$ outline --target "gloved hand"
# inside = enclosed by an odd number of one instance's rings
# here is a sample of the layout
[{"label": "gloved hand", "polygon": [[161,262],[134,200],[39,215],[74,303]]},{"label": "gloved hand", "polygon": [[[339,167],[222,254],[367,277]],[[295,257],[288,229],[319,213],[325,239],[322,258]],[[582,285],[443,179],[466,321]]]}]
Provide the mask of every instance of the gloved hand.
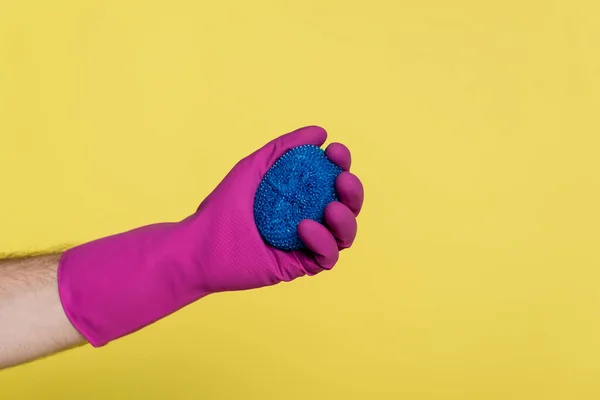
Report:
[{"label": "gloved hand", "polygon": [[264,174],[278,158],[293,147],[308,144],[321,146],[328,136],[321,127],[310,126],[291,132],[276,139],[237,163],[215,190],[202,202],[194,214],[179,222],[154,224],[87,243],[66,251],[61,258],[58,271],[59,294],[66,314],[76,329],[96,348],[136,331],[211,293],[258,288],[331,269],[338,261],[339,251],[350,246],[355,238],[357,230],[356,218],[363,204],[363,188],[360,180],[349,172],[351,157],[347,148],[340,144],[331,144],[326,150],[326,156],[344,170],[335,181],[339,202],[330,203],[325,210],[325,226],[309,219],[299,223],[298,234],[308,249],[300,251],[286,252],[268,246],[261,237],[255,224],[253,210],[255,192]]}]

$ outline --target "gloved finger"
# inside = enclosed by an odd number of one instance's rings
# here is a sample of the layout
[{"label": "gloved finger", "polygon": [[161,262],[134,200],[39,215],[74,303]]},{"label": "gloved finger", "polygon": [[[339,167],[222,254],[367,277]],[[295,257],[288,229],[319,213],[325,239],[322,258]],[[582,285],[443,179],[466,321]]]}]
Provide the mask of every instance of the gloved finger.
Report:
[{"label": "gloved finger", "polygon": [[349,208],[353,212],[355,216],[358,216],[362,208],[364,200],[364,190],[361,180],[350,172],[344,171],[336,178],[335,187],[339,200]]},{"label": "gloved finger", "polygon": [[345,171],[349,171],[351,164],[351,154],[348,148],[344,145],[340,143],[332,143],[328,145],[325,151],[326,157]]},{"label": "gloved finger", "polygon": [[324,220],[326,225],[337,241],[338,249],[350,248],[357,234],[357,222],[354,214],[345,204],[338,202],[332,202],[325,207]]},{"label": "gloved finger", "polygon": [[273,163],[287,151],[295,147],[303,145],[314,145],[319,147],[323,145],[327,138],[327,133],[322,127],[316,126],[306,126],[283,135],[269,142],[251,156],[258,159],[264,164],[262,168],[270,168],[271,164]]},{"label": "gloved finger", "polygon": [[306,265],[305,266],[310,273],[318,273],[320,269],[330,270],[337,262],[339,258],[339,252],[336,240],[330,231],[324,226],[313,220],[308,219],[300,222],[298,226],[298,233],[301,240],[312,254],[305,256]]}]

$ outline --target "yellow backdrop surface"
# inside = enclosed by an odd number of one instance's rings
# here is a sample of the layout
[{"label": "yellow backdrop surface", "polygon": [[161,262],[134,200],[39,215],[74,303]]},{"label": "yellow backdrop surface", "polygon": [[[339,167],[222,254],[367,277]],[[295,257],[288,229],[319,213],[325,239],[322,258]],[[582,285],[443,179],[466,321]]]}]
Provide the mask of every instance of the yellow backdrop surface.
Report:
[{"label": "yellow backdrop surface", "polygon": [[85,347],[0,373],[0,399],[548,399],[582,400],[600,398],[600,136],[600,29],[597,2],[536,0],[486,1],[381,0],[125,1],[0,1],[0,252],[26,251],[79,243],[149,223],[180,219],[192,212],[237,160],[278,135],[306,124],[320,124],[330,132],[330,140],[346,143],[354,154],[354,171],[364,182],[367,196],[355,248],[345,252],[334,271],[265,289],[211,296],[148,328],[100,349]]}]

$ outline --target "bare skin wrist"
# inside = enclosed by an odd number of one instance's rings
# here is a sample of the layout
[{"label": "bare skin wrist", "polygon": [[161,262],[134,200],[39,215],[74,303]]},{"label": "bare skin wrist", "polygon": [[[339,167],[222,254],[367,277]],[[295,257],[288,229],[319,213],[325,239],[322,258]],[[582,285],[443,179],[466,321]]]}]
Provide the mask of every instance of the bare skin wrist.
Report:
[{"label": "bare skin wrist", "polygon": [[85,339],[81,336],[68,320],[61,305],[57,284],[57,269],[61,254],[49,254],[36,256],[0,260],[0,369],[6,368],[31,361],[86,343]]}]

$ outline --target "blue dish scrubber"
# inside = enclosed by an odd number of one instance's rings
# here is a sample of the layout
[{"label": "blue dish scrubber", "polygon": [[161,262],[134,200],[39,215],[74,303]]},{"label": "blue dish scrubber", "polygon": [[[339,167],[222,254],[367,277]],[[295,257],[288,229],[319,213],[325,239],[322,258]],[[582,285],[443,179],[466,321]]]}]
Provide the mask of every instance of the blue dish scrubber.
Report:
[{"label": "blue dish scrubber", "polygon": [[335,188],[335,180],[343,170],[328,159],[321,148],[313,145],[304,145],[293,148],[280,157],[267,172],[260,183],[255,196],[254,209],[254,214],[257,227],[265,242],[278,249],[289,251],[305,248],[297,233],[298,224],[305,219],[311,219],[323,224],[324,210],[329,203],[337,200]]}]

